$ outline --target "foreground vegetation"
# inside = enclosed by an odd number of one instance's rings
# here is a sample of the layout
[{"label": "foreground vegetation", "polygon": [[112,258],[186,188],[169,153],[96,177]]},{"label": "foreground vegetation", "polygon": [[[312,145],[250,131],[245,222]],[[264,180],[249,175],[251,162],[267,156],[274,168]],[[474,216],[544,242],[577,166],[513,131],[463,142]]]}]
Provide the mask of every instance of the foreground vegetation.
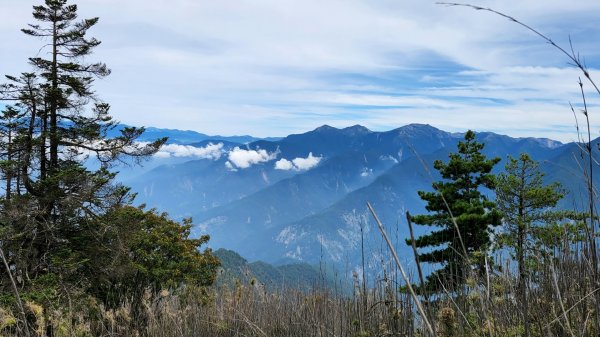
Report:
[{"label": "foreground vegetation", "polygon": [[[46,0],[44,4],[33,8],[34,23],[21,30],[28,36],[40,39],[43,44],[38,56],[28,59],[33,71],[5,77],[7,82],[0,86],[0,100],[8,104],[0,116],[0,169],[3,191],[0,201],[0,329],[3,333],[29,336],[62,335],[75,333],[80,325],[90,325],[90,334],[97,335],[95,312],[119,307],[125,299],[130,299],[130,305],[137,318],[143,311],[145,293],[153,296],[162,290],[182,286],[207,286],[213,282],[219,262],[209,250],[199,251],[209,237],[189,238],[191,223],[188,219],[181,224],[156,211],[132,206],[134,196],[129,193],[129,189],[114,182],[115,173],[109,171],[114,164],[122,161],[133,163],[153,154],[166,142],[165,138],[149,143],[136,142],[145,129],[124,128],[116,138],[107,136],[118,126],[109,114],[110,106],[96,95],[92,86],[95,80],[110,75],[110,70],[102,62],[88,63],[89,57],[101,41],[88,37],[88,31],[97,24],[98,18],[80,20],[77,16],[77,6],[62,0]],[[138,320],[136,326],[146,326],[146,321]]]},{"label": "foreground vegetation", "polygon": [[[125,128],[117,138],[106,136],[117,125],[109,116],[109,105],[99,100],[92,90],[92,82],[111,73],[103,63],[82,63],[101,42],[85,36],[98,19],[77,20],[77,7],[64,0],[46,0],[44,5],[33,7],[36,23],[23,30],[26,35],[47,39],[51,58],[31,58],[32,72],[8,77],[0,91],[1,99],[11,103],[0,117],[1,147],[0,171],[4,189],[0,203],[0,333],[4,336],[457,336],[596,336],[600,334],[600,275],[598,270],[596,196],[592,181],[592,141],[582,142],[581,168],[590,193],[583,212],[556,210],[556,205],[566,192],[558,184],[545,182],[536,162],[525,153],[518,158],[509,158],[504,173],[496,177],[490,173],[500,159],[482,156],[484,144],[476,143],[474,133],[469,131],[447,162],[437,161],[433,166],[441,172],[442,181],[432,182],[433,192],[418,192],[427,205],[428,214],[407,217],[407,228],[412,237],[406,243],[413,247],[417,275],[407,276],[391,245],[388,258],[396,265],[383,264],[374,283],[364,285],[356,273],[350,292],[343,284],[314,281],[311,288],[264,287],[253,278],[214,284],[220,263],[210,250],[201,250],[209,238],[190,239],[191,219],[178,224],[159,212],[135,206],[127,188],[115,184],[110,169],[115,162],[142,159],[156,152],[166,139],[145,145],[135,141],[144,129]],[[412,236],[412,224],[434,226],[436,231],[418,238]],[[420,263],[441,264],[441,268],[425,278]],[[279,278],[278,269],[261,266],[254,271],[270,271],[270,280]]]},{"label": "foreground vegetation", "polygon": [[[120,305],[110,308],[92,300],[71,313],[64,308],[43,308],[27,302],[26,309],[36,335],[45,336],[48,331],[48,322],[52,322],[54,336],[429,336],[423,320],[416,312],[413,297],[397,288],[402,282],[391,270],[377,282],[377,286],[368,288],[366,294],[358,281],[355,285],[353,296],[336,288],[321,288],[318,284],[309,292],[291,289],[268,292],[256,284],[238,284],[231,288],[183,288],[171,293],[165,290],[155,294],[147,292],[136,298],[123,298]],[[514,273],[507,272],[490,275],[489,279],[470,279],[466,285],[464,298],[453,294],[441,294],[425,305],[436,336],[523,336],[522,306],[516,297],[519,285]],[[554,263],[542,262],[545,267],[536,273],[535,287],[530,294],[531,301],[529,317],[531,336],[596,336],[593,320],[594,294],[584,293],[587,281],[579,278],[587,267],[577,263],[584,260],[583,256],[559,254]],[[4,310],[2,314],[4,336],[17,336],[11,326],[17,318]],[[134,300],[139,300],[140,309],[135,309]]]}]

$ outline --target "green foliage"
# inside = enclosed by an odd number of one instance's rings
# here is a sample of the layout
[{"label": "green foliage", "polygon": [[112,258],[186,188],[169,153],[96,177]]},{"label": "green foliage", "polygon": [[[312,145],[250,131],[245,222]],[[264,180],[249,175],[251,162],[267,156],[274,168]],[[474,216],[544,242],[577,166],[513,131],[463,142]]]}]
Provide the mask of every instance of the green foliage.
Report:
[{"label": "green foliage", "polygon": [[[45,275],[57,275],[62,283],[73,281],[83,283],[89,280],[81,271],[91,258],[86,249],[102,229],[95,226],[95,218],[127,200],[127,189],[112,183],[114,175],[107,170],[110,164],[123,156],[141,157],[155,153],[165,140],[160,140],[148,145],[140,145],[134,142],[144,129],[126,129],[119,137],[108,138],[107,133],[117,125],[108,114],[109,106],[97,98],[92,89],[93,79],[106,77],[110,72],[104,63],[83,63],[100,43],[97,39],[86,37],[89,29],[98,22],[98,18],[77,20],[77,6],[62,0],[46,0],[44,5],[34,7],[33,17],[38,21],[22,31],[27,35],[48,40],[47,51],[48,58],[38,57],[29,58],[34,71],[16,76],[7,76],[8,82],[0,87],[0,99],[12,102],[0,116],[2,159],[0,165],[5,183],[5,193],[0,201],[0,218],[5,226],[1,231],[3,245],[14,271],[22,282],[34,280]],[[85,161],[89,155],[94,155],[101,164],[100,169],[92,170],[85,167]],[[70,288],[62,284],[63,291],[68,292]]]},{"label": "green foliage", "polygon": [[498,175],[496,190],[498,208],[503,214],[503,230],[497,236],[498,248],[507,247],[513,252],[513,258],[517,260],[522,278],[524,275],[526,259],[529,253],[533,253],[532,260],[536,260],[558,248],[565,242],[573,243],[582,241],[584,237],[584,225],[585,214],[571,211],[562,211],[555,208],[560,200],[564,197],[565,192],[560,184],[556,182],[548,184],[544,184],[544,175],[539,168],[539,164],[524,153],[518,159],[509,157],[504,172]]},{"label": "green foliage", "polygon": [[504,172],[498,175],[496,191],[498,208],[503,213],[504,230],[499,237],[499,242],[503,246],[510,247],[517,251],[523,249],[524,241],[529,234],[531,226],[544,224],[561,215],[552,209],[557,206],[558,201],[563,198],[564,192],[559,183],[544,185],[543,180],[544,175],[539,169],[539,164],[531,159],[528,154],[521,154],[518,159],[509,157]]},{"label": "green foliage", "polygon": [[[587,240],[586,233],[587,229],[586,220],[589,214],[580,212],[569,211],[565,212],[559,212],[560,218],[550,222],[542,226],[536,226],[531,229],[533,240],[533,245],[536,256],[545,258],[554,257],[561,250],[567,249],[572,245],[581,244]],[[538,260],[532,257],[533,264],[537,264]]]},{"label": "green foliage", "polygon": [[196,239],[189,238],[192,225],[190,219],[184,221],[183,225],[169,219],[165,213],[159,214],[154,210],[145,211],[142,207],[120,206],[113,209],[98,221],[106,230],[99,256],[104,259],[97,259],[89,265],[96,271],[96,280],[92,286],[99,297],[139,295],[149,288],[154,292],[166,289],[175,289],[183,285],[194,286],[207,286],[213,283],[220,263],[209,248],[200,253],[200,247],[209,241],[206,235]]},{"label": "green foliage", "polygon": [[260,261],[250,263],[234,251],[223,249],[218,249],[214,253],[221,263],[221,268],[216,283],[217,286],[227,288],[233,288],[237,282],[244,284],[258,285],[263,286],[266,290],[271,291],[281,290],[283,288],[287,288],[307,291],[317,286],[329,287],[335,285],[332,275],[324,275],[325,271],[321,272],[317,267],[304,263],[299,263],[276,266]]},{"label": "green foliage", "polygon": [[65,0],[45,0],[43,5],[33,6],[33,16],[37,22],[22,30],[26,35],[45,40],[37,56],[29,59],[33,72],[6,76],[7,83],[0,85],[0,101],[11,103],[0,114],[0,172],[4,194],[0,196],[0,254],[3,258],[0,285],[2,306],[14,308],[19,314],[19,329],[23,329],[26,321],[43,328],[38,319],[25,313],[26,303],[33,303],[47,309],[74,311],[95,297],[114,305],[124,296],[186,285],[205,286],[213,283],[218,262],[209,249],[201,252],[197,249],[208,241],[208,236],[190,240],[191,221],[185,220],[183,225],[168,219],[166,215],[129,206],[133,200],[128,189],[113,182],[115,174],[108,170],[125,157],[135,162],[155,153],[167,140],[162,138],[148,144],[135,142],[145,129],[128,127],[122,130],[119,136],[110,138],[107,134],[119,124],[110,117],[110,105],[100,100],[93,90],[93,82],[109,75],[110,71],[103,62],[88,63],[91,55],[101,41],[88,37],[88,31],[98,23],[98,18],[78,20],[77,6]]},{"label": "green foliage", "polygon": [[432,184],[434,192],[419,191],[419,196],[427,203],[426,208],[431,214],[413,216],[412,221],[418,225],[439,227],[439,230],[415,239],[415,245],[419,248],[432,248],[427,252],[421,253],[418,258],[423,262],[443,264],[443,268],[428,277],[428,288],[439,289],[439,281],[446,283],[447,288],[455,289],[466,282],[464,272],[467,265],[473,265],[480,271],[485,268],[484,261],[485,251],[490,244],[490,228],[500,225],[500,215],[494,202],[489,200],[482,192],[482,188],[492,189],[496,186],[494,176],[490,173],[495,164],[499,162],[499,158],[488,159],[480,152],[485,145],[475,141],[475,133],[469,130],[465,135],[465,140],[458,143],[458,153],[450,153],[448,164],[438,160],[433,165],[441,174],[443,180]]}]

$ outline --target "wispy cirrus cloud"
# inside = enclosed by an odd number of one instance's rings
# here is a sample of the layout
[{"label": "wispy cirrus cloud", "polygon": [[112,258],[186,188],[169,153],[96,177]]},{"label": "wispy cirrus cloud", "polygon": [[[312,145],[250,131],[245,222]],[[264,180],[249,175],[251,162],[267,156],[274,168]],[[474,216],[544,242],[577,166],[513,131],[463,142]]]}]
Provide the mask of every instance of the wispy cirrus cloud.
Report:
[{"label": "wispy cirrus cloud", "polygon": [[[568,101],[578,102],[576,79],[578,75],[558,53],[520,27],[499,17],[462,8],[449,8],[428,2],[375,0],[310,0],[299,2],[289,0],[223,1],[166,0],[146,1],[88,0],[79,4],[81,17],[100,16],[100,23],[89,32],[103,41],[92,58],[104,61],[112,68],[114,74],[94,86],[99,96],[112,104],[114,116],[127,123],[196,130],[213,134],[249,134],[267,136],[301,132],[325,124],[342,127],[359,123],[375,130],[384,130],[409,122],[422,122],[457,132],[467,127],[519,135],[522,125],[535,125],[528,136],[545,136],[566,140],[574,137],[553,126],[573,124],[568,109]],[[570,2],[559,0],[488,0],[474,3],[507,12],[550,35],[559,43],[566,44],[570,35],[595,75],[600,67],[600,37],[597,33],[600,14],[600,2],[593,0]],[[31,21],[31,6],[41,1],[6,1],[0,12],[0,39],[12,47],[0,50],[0,74],[28,71],[27,58],[39,54],[40,41],[22,36],[19,29]],[[600,129],[600,122],[592,119],[593,128]]]}]

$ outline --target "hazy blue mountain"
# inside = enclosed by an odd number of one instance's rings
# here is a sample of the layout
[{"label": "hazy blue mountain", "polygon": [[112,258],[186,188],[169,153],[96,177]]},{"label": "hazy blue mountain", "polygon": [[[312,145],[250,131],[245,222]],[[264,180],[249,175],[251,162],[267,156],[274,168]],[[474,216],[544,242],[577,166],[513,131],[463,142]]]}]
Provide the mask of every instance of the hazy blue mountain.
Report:
[{"label": "hazy blue mountain", "polygon": [[230,150],[236,147],[242,147],[245,145],[244,144],[237,142],[229,141],[220,139],[212,138],[212,137],[201,141],[185,144],[191,146],[199,148],[203,148],[209,145],[214,144],[223,144],[223,149],[226,150]]},{"label": "hazy blue mountain", "polygon": [[[407,210],[418,213],[424,211],[424,206],[415,191],[422,190],[431,190],[431,182],[439,177],[429,164],[428,168],[432,174],[431,177],[421,162],[432,163],[433,159],[442,158],[450,152],[445,148],[435,153],[420,158],[412,157],[400,162],[378,177],[370,184],[349,193],[341,199],[317,213],[305,217],[262,232],[255,232],[247,241],[273,242],[272,248],[268,251],[246,247],[239,247],[241,253],[251,258],[275,261],[279,258],[290,258],[302,261],[318,261],[323,253],[328,260],[341,263],[345,260],[355,261],[359,252],[362,226],[364,236],[378,239],[379,235],[374,226],[366,207],[367,201],[371,203],[378,213],[383,223],[391,227],[403,219]],[[370,245],[376,244],[369,241]]]},{"label": "hazy blue mountain", "polygon": [[[226,152],[236,147],[245,150],[264,150],[278,158],[257,164],[245,169],[233,170],[227,168],[227,153],[217,160],[206,159],[192,160],[182,163],[168,163],[136,176],[125,175],[123,181],[138,194],[138,201],[163,209],[177,217],[194,215],[195,217],[208,210],[240,199],[261,189],[276,183],[282,179],[294,176],[300,172],[293,170],[279,170],[275,168],[275,161],[282,158],[292,161],[296,158],[305,158],[311,154],[325,160],[330,156],[334,156],[350,149],[357,137],[371,133],[365,128],[356,126],[341,130],[325,126],[303,134],[289,136],[277,141],[260,140],[246,145],[212,139],[188,144],[200,148],[212,143],[224,144],[223,149]],[[333,169],[332,175],[340,174],[340,169]],[[212,219],[218,223],[220,219]]]},{"label": "hazy blue mountain", "polygon": [[223,249],[214,250],[214,254],[221,262],[221,267],[216,280],[217,286],[224,286],[233,287],[238,282],[245,285],[254,285],[257,289],[264,288],[267,290],[280,290],[284,287],[288,287],[296,289],[312,289],[316,286],[325,286],[332,283],[326,275],[316,267],[305,263],[298,263],[286,264],[277,266],[260,261],[249,262],[234,251]]},{"label": "hazy blue mountain", "polygon": [[[286,137],[277,145],[282,155],[314,152],[325,154],[342,153],[325,159],[322,164],[311,170],[280,181],[262,190],[226,205],[195,215],[200,230],[211,234],[212,240],[211,244],[220,247],[234,248],[248,256],[253,257],[255,253],[243,246],[249,237],[256,237],[257,233],[270,233],[275,229],[281,229],[283,225],[320,212],[353,191],[369,184],[381,174],[400,161],[413,157],[415,153],[426,154],[456,143],[459,138],[427,125],[410,125],[387,132],[376,133],[359,126],[341,129],[324,126],[305,134]],[[268,254],[260,257],[272,261]],[[235,236],[228,235],[233,231]]]},{"label": "hazy blue mountain", "polygon": [[233,171],[226,168],[224,158],[216,161],[205,159],[201,160],[194,160],[179,164],[164,165],[124,182],[139,194],[136,200],[168,212],[176,218],[194,216],[200,213],[242,198],[264,188],[281,179],[292,176],[294,173],[287,171],[273,170],[269,165],[259,164],[243,170]]},{"label": "hazy blue mountain", "polygon": [[[389,233],[398,233],[398,249],[403,256],[411,256],[412,252],[403,242],[407,235],[405,216],[406,210],[416,215],[425,212],[424,204],[417,195],[418,190],[431,190],[431,182],[441,179],[431,165],[435,159],[446,160],[449,153],[454,152],[455,148],[444,148],[435,153],[418,158],[409,158],[399,163],[377,178],[369,185],[354,191],[321,212],[264,232],[254,232],[255,237],[249,237],[248,242],[276,242],[270,250],[253,250],[249,247],[243,247],[245,256],[265,259],[283,257],[312,262],[320,260],[324,252],[329,259],[340,262],[347,261],[357,261],[360,253],[361,228],[368,246],[373,254],[373,249],[381,246],[380,235],[366,207],[367,201],[372,204]],[[575,158],[580,159],[584,165],[588,162],[579,156],[580,150],[576,144],[561,145],[556,143],[541,142],[531,139],[510,140],[505,137],[490,137],[490,135],[479,135],[487,141],[485,153],[489,156],[518,156],[522,151],[527,151],[540,161],[548,182],[559,181],[569,193],[561,203],[562,207],[586,209],[586,189],[584,177]],[[419,226],[416,230],[417,236],[428,230]],[[495,172],[502,171],[505,161],[496,166]],[[597,175],[594,179],[596,185],[600,183],[600,179]],[[369,256],[377,258],[376,254]]]},{"label": "hazy blue mountain", "polygon": [[[322,258],[323,252],[328,259],[340,262],[345,260],[356,261],[361,237],[360,231],[362,225],[368,246],[380,247],[379,235],[366,208],[367,200],[372,203],[384,223],[394,232],[396,223],[405,224],[405,212],[409,211],[415,214],[424,212],[424,205],[417,195],[417,190],[431,190],[431,183],[440,178],[431,165],[435,159],[447,160],[448,153],[456,151],[455,145],[459,138],[452,137],[447,140],[450,146],[446,146],[433,153],[407,157],[376,178],[369,185],[356,189],[317,213],[276,226],[252,226],[240,231],[246,242],[271,242],[269,250],[250,245],[240,245],[236,248],[246,257],[276,262],[278,258],[289,258],[313,263]],[[486,133],[478,135],[479,140],[486,143],[485,153],[489,156],[499,156],[504,159],[508,155],[517,156],[523,152],[528,152],[538,160],[547,162],[570,151],[559,143],[542,141],[535,139],[518,139]],[[406,236],[406,228],[400,228],[399,238],[401,251],[408,253],[408,248],[401,243]],[[501,163],[495,168],[499,172],[505,164]],[[417,233],[427,230],[423,228],[418,228]],[[571,181],[563,178],[565,185]],[[427,128],[422,126],[417,129]]]},{"label": "hazy blue mountain", "polygon": [[[153,173],[148,173],[159,167],[174,167],[177,165],[181,165],[194,160],[195,156],[189,156],[182,152],[181,155],[174,153],[166,157],[158,155],[148,158],[137,164],[133,162],[126,162],[116,166],[114,170],[119,172],[118,179],[124,182],[138,192],[143,192],[148,189],[149,184],[146,184],[150,181],[139,178],[146,174],[153,177]],[[195,148],[204,148],[210,145],[218,144],[222,144],[222,150],[227,151],[239,146],[244,146],[241,144],[227,141],[211,139],[207,139],[198,142],[187,144],[176,144],[183,146],[189,146]],[[142,200],[150,204],[159,203],[159,200],[150,198]],[[174,146],[175,143],[171,143],[166,146]]]},{"label": "hazy blue mountain", "polygon": [[[317,202],[314,207],[302,210],[304,216],[317,211],[346,193],[369,182],[372,178],[405,156],[411,156],[412,142],[416,141],[418,149],[427,152],[431,148],[438,148],[452,138],[446,133],[437,130],[434,142],[420,140],[414,127],[410,126],[383,133],[374,133],[363,127],[357,126],[341,129],[323,126],[312,131],[296,135],[291,135],[277,141],[260,140],[246,145],[233,142],[210,139],[188,144],[199,148],[216,143],[223,144],[223,151],[227,152],[236,147],[246,150],[264,150],[271,154],[276,154],[276,159],[254,165],[248,168],[232,171],[226,167],[228,159],[226,152],[219,160],[202,159],[183,161],[176,157],[160,166],[145,170],[135,176],[125,168],[122,180],[138,194],[138,201],[167,211],[176,217],[193,216],[198,220],[208,221],[201,213],[211,209],[238,200],[272,185],[283,179],[303,174],[302,170],[298,171],[276,170],[275,165],[276,160],[283,159],[291,161],[297,158],[305,158],[311,154],[321,159],[324,167],[317,172],[321,181],[326,181],[330,187],[324,186],[325,191],[312,194],[314,200],[323,198],[323,202]],[[311,188],[310,184],[316,185],[317,180],[299,178],[301,189]],[[279,184],[271,193],[288,195]],[[216,223],[222,222],[218,216],[212,216],[210,220]],[[330,195],[327,191],[335,187],[337,192]],[[263,213],[261,218],[268,218],[269,214]],[[298,185],[292,181],[288,188]],[[248,203],[261,203],[261,200]],[[152,160],[151,165],[158,160]],[[425,126],[421,128],[433,128]]]},{"label": "hazy blue mountain", "polygon": [[[541,162],[541,168],[546,173],[546,177],[547,182],[560,181],[567,194],[560,204],[564,208],[571,209],[575,209],[580,211],[588,209],[589,205],[588,192],[588,182],[589,162],[588,156],[583,149],[583,145],[571,143],[558,149],[557,154],[545,161]],[[598,172],[596,163],[600,157],[600,151],[599,147],[600,141],[600,137],[592,141],[592,149],[594,165],[593,184],[597,187],[600,183],[600,172]]]},{"label": "hazy blue mountain", "polygon": [[[456,145],[464,135],[457,133],[449,133],[427,125],[411,124],[387,132],[373,132],[359,125],[338,129],[326,125],[305,133],[290,135],[281,139],[255,140],[246,144],[229,140],[210,138],[192,141],[187,133],[182,133],[175,144],[192,148],[171,147],[171,156],[164,163],[123,181],[139,194],[138,201],[171,213],[174,217],[193,216],[197,226],[193,233],[210,233],[212,247],[233,249],[249,259],[271,262],[298,261],[314,264],[324,259],[356,266],[361,240],[369,254],[369,259],[381,259],[382,248],[378,233],[366,208],[366,202],[370,201],[397,242],[400,253],[409,253],[403,240],[406,236],[405,211],[417,214],[424,212],[424,204],[417,195],[417,190],[430,190],[432,182],[440,178],[431,165],[436,159],[447,160],[448,153],[456,151]],[[586,195],[580,167],[587,165],[576,144],[566,144],[546,139],[510,137],[486,132],[477,134],[478,140],[486,144],[485,154],[503,159],[526,152],[541,163],[549,181],[561,181],[571,193],[562,205],[586,205],[576,199]],[[206,158],[176,157],[180,151],[194,153],[219,143],[220,155]],[[244,158],[255,161],[243,167],[234,166],[233,152]],[[496,172],[503,170],[504,162],[496,166]],[[427,228],[418,228],[416,232],[421,233]],[[273,271],[263,265],[265,272]],[[155,164],[160,158],[150,160]]]},{"label": "hazy blue mountain", "polygon": [[[395,162],[387,159],[383,160],[369,153],[355,152],[349,152],[338,156],[332,157],[316,168],[279,181],[257,192],[223,206],[212,209],[195,215],[196,222],[200,224],[201,229],[210,233],[213,239],[211,244],[227,247],[237,247],[243,244],[251,233],[261,230],[277,227],[282,224],[299,219],[319,211],[345,196],[350,192],[373,181],[374,177],[393,165]],[[237,234],[234,236],[228,235],[233,231]]]},{"label": "hazy blue mountain", "polygon": [[326,156],[332,156],[352,149],[359,140],[373,132],[366,128],[358,125],[342,129],[338,129],[327,125],[324,125],[316,129],[302,134],[293,134],[276,141],[272,141],[260,140],[249,144],[250,149],[257,147],[271,151],[281,151],[284,158],[306,157],[307,154],[311,152],[315,155]]},{"label": "hazy blue mountain", "polygon": [[[140,141],[152,141],[163,137],[167,137],[169,138],[168,142],[176,144],[187,144],[196,143],[207,140],[220,141],[225,141],[242,144],[245,144],[257,141],[263,139],[247,135],[237,136],[231,136],[209,135],[189,130],[166,129],[164,128],[146,127],[145,132],[137,139]],[[122,129],[128,126],[120,123],[116,128],[109,132],[109,136],[112,137],[119,135],[121,129]],[[274,141],[281,139],[278,137],[269,137],[264,139]]]}]

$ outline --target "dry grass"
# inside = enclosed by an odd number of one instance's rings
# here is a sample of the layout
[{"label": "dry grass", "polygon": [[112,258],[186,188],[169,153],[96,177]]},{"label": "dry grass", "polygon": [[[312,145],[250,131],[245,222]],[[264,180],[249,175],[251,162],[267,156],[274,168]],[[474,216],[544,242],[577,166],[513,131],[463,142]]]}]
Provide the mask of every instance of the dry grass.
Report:
[{"label": "dry grass", "polygon": [[[43,315],[37,307],[39,319],[46,319],[53,327],[53,336],[146,336],[150,337],[191,336],[221,337],[238,336],[431,336],[417,310],[412,296],[398,289],[398,280],[392,277],[379,281],[364,294],[362,284],[356,283],[354,295],[338,293],[334,290],[317,288],[307,293],[291,289],[270,293],[255,285],[237,285],[232,289],[210,289],[208,298],[205,289],[185,289],[174,295],[164,291],[154,296],[145,295],[138,310],[127,300],[117,309],[103,310],[100,305],[92,310],[95,314],[77,313],[70,315]],[[595,336],[599,334],[593,323],[596,290],[590,291],[589,264],[578,248],[572,245],[565,245],[551,255],[541,257],[529,284],[531,308],[530,317],[531,336]],[[429,311],[436,336],[523,336],[523,325],[517,295],[517,277],[508,259],[497,258],[496,265],[503,266],[504,272],[496,272],[485,278],[470,280],[463,294],[439,294],[431,297],[430,302],[422,302]],[[16,336],[9,323],[2,331],[2,336]],[[39,326],[39,336],[47,334],[48,329]],[[3,311],[1,315],[14,322],[14,317]]]}]

